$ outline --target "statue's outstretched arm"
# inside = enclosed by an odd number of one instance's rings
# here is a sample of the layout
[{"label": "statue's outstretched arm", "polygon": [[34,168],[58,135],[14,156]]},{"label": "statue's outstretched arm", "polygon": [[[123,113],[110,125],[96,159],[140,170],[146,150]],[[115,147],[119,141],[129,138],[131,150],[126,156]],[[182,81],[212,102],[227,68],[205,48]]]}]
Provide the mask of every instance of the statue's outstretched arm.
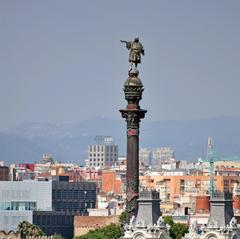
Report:
[{"label": "statue's outstretched arm", "polygon": [[128,42],[129,41],[121,40],[120,41],[120,42],[125,43],[127,44]]},{"label": "statue's outstretched arm", "polygon": [[126,48],[129,49],[131,48],[131,42],[123,40],[121,40],[119,41],[126,44]]}]

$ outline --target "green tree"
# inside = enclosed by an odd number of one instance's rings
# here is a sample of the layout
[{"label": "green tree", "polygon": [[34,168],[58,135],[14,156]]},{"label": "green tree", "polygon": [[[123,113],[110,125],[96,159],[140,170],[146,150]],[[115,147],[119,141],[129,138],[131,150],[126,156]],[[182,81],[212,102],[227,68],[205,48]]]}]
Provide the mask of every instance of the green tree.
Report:
[{"label": "green tree", "polygon": [[[120,226],[121,225],[114,224],[110,224],[110,225],[106,227],[93,230],[84,235],[74,238],[76,239],[119,239],[121,235]],[[178,223],[174,223],[174,222],[171,216],[165,216],[164,218],[163,216],[165,223],[166,223],[170,225],[170,235],[172,238],[173,239],[181,239],[184,235],[184,234],[188,232],[188,228],[186,225]],[[122,222],[124,223],[127,217],[124,213],[120,217],[120,222]]]},{"label": "green tree", "polygon": [[121,235],[120,228],[120,226],[116,224],[110,224],[110,225],[103,228],[101,228],[94,230],[90,231],[86,234],[78,237],[75,237],[75,239],[119,239]]},{"label": "green tree", "polygon": [[188,232],[188,227],[186,225],[178,223],[174,223],[174,222],[171,216],[164,216],[163,218],[165,222],[165,223],[169,224],[170,228],[170,235],[172,238],[173,239],[181,239],[184,235],[184,234]]},{"label": "green tree", "polygon": [[188,227],[186,225],[178,223],[174,223],[170,230],[170,235],[174,235],[171,237],[174,239],[181,239],[185,234],[186,233],[188,232]]},{"label": "green tree", "polygon": [[20,232],[21,236],[21,238],[26,238],[28,236],[34,236],[36,237],[45,235],[43,231],[36,225],[30,223],[26,221],[21,222],[18,226],[18,232]]},{"label": "green tree", "polygon": [[171,226],[169,227],[172,227],[174,223],[174,222],[171,216],[164,216],[163,218],[165,223],[169,225]]},{"label": "green tree", "polygon": [[125,211],[123,211],[120,216],[119,219],[120,224],[125,224],[127,220],[127,212]]}]

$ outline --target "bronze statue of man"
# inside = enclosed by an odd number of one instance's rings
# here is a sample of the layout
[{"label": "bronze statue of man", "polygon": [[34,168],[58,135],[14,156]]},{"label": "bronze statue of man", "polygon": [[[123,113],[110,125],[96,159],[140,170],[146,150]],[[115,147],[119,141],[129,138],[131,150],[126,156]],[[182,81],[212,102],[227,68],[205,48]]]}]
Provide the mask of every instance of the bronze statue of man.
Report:
[{"label": "bronze statue of man", "polygon": [[137,38],[136,36],[133,41],[127,41],[121,40],[122,43],[126,43],[126,48],[130,50],[129,57],[130,67],[131,65],[130,71],[132,68],[133,63],[135,64],[135,68],[137,68],[137,64],[141,63],[141,54],[143,55],[145,54],[143,46],[139,40],[138,36]]}]

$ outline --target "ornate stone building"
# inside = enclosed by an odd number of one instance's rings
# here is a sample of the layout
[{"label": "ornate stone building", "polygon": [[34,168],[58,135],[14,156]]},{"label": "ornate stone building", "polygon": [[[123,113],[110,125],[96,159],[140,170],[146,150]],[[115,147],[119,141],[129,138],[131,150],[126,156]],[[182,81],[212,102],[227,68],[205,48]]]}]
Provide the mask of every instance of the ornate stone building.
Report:
[{"label": "ornate stone building", "polygon": [[169,225],[166,225],[163,219],[160,215],[160,204],[159,193],[155,191],[149,191],[145,190],[140,192],[140,196],[138,200],[138,206],[137,215],[132,217],[130,221],[125,227],[125,231],[124,235],[121,239],[158,239],[156,238],[165,239],[170,239],[169,232]]},{"label": "ornate stone building", "polygon": [[184,239],[240,239],[240,226],[237,222],[236,218],[234,217],[232,203],[232,194],[230,193],[215,192],[210,200],[211,207],[209,220],[206,226],[199,227],[197,221],[192,223],[189,228],[189,233],[185,235]]}]

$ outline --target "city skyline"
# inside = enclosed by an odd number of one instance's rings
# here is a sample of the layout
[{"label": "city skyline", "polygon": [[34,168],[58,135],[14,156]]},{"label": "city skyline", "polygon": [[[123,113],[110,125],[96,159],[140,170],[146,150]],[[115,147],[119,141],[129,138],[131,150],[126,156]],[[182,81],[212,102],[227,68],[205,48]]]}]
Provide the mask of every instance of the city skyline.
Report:
[{"label": "city skyline", "polygon": [[0,59],[0,107],[3,113],[0,122],[0,131],[25,122],[67,123],[80,121],[98,116],[102,116],[121,119],[118,110],[124,103],[121,89],[126,78],[128,69],[127,58],[127,52],[118,40],[131,40],[135,35],[139,36],[146,50],[146,55],[143,59],[140,68],[140,77],[145,85],[143,108],[149,108],[147,120],[155,121],[168,119],[175,120],[181,120],[213,117],[221,115],[232,116],[240,116],[236,109],[239,98],[238,90],[240,85],[238,61],[240,50],[239,44],[240,32],[239,28],[240,20],[239,11],[240,3],[236,1],[229,2],[209,1],[194,2],[184,1],[142,3],[139,5],[137,1],[116,3],[109,1],[94,2],[62,1],[40,2],[34,3],[30,1],[0,1],[1,31],[0,49],[2,53]]},{"label": "city skyline", "polygon": [[237,219],[240,215],[240,112],[236,109],[239,101],[240,71],[238,64],[240,52],[240,1],[194,1],[184,0],[140,2],[136,0],[116,2],[108,0],[76,1],[58,1],[2,0],[0,4],[0,26],[1,30],[0,45],[0,107],[2,114],[0,120],[0,238],[78,239],[82,238],[163,239],[179,238],[184,239],[240,239],[240,226]]}]

